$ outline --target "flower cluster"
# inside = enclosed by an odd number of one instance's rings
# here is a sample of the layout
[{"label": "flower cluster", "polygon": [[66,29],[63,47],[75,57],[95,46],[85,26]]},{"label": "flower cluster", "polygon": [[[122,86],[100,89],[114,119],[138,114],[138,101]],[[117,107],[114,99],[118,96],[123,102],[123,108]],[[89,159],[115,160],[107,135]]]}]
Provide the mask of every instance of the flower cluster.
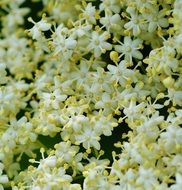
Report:
[{"label": "flower cluster", "polygon": [[0,189],[25,190],[135,190],[182,190],[182,46],[182,0],[176,0],[78,0],[32,0],[28,2],[24,0],[0,0],[0,25],[2,29],[0,33]]}]

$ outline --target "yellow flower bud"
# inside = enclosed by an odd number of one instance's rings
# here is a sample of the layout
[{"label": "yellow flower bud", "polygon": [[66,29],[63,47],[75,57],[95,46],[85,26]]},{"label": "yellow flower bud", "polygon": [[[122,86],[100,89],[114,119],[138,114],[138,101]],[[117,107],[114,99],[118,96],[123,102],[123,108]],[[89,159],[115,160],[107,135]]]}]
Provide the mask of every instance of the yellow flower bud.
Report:
[{"label": "yellow flower bud", "polygon": [[174,83],[174,79],[170,78],[172,77],[168,77],[166,78],[162,81],[164,85],[166,88],[173,87]]},{"label": "yellow flower bud", "polygon": [[115,51],[111,51],[110,54],[110,59],[115,63],[117,63],[119,61],[119,57],[117,52]]}]

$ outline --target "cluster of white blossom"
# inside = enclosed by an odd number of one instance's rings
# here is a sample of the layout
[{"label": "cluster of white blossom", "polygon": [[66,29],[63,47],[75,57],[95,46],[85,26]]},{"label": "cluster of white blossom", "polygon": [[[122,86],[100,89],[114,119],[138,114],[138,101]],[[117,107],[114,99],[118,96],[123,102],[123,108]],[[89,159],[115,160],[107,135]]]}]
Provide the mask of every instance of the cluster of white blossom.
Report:
[{"label": "cluster of white blossom", "polygon": [[[182,185],[182,27],[182,0],[86,0],[29,0],[0,0],[0,146],[0,189],[27,190],[182,190]],[[110,136],[114,139],[113,150],[102,143],[111,140]],[[122,132],[115,134],[117,130]],[[110,156],[105,152],[110,152]]]}]

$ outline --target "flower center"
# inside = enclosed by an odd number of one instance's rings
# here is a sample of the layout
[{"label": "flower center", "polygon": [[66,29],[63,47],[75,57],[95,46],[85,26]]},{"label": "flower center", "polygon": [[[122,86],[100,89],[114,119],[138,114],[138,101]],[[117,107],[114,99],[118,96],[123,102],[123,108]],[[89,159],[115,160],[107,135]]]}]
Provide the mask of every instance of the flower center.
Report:
[{"label": "flower center", "polygon": [[100,43],[98,39],[96,40],[95,41],[95,45],[99,45],[99,43]]},{"label": "flower center", "polygon": [[131,52],[131,50],[132,50],[130,46],[127,46],[126,49],[127,52]]}]

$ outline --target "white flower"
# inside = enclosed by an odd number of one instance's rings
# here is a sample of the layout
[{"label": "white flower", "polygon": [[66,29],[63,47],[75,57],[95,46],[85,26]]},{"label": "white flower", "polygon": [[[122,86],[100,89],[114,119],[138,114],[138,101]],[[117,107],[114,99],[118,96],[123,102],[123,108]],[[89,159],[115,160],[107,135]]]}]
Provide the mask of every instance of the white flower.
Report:
[{"label": "white flower", "polygon": [[94,24],[96,24],[96,11],[95,6],[92,6],[92,3],[88,3],[84,10],[82,10],[83,14],[83,18],[89,23]]},{"label": "white flower", "polygon": [[46,23],[48,22],[44,19],[43,19],[40,21],[36,23],[32,18],[28,18],[30,19],[28,20],[34,24],[33,28],[29,29],[30,34],[32,37],[32,38],[37,40],[41,37],[41,33],[42,31],[46,31],[50,30],[51,26],[51,25],[50,23]]},{"label": "white flower", "polygon": [[125,86],[127,82],[128,81],[129,81],[136,78],[135,76],[135,72],[133,70],[129,69],[127,69],[126,62],[125,60],[121,61],[117,66],[111,65],[109,64],[107,67],[108,69],[112,75],[111,80],[113,80],[117,82],[119,82],[120,85],[124,87],[125,87]]},{"label": "white flower", "polygon": [[[101,135],[104,134],[105,136],[109,136],[112,135],[112,131],[114,127],[118,126],[118,124],[116,120],[110,115],[111,116],[105,117],[104,115],[100,115],[103,113],[101,112],[97,114],[99,115],[97,116],[92,118],[91,123],[94,127],[94,129],[96,132],[97,133]],[[99,118],[96,117],[100,116],[99,117]]]},{"label": "white flower", "polygon": [[88,117],[87,117],[83,115],[75,115],[77,116],[72,116],[68,121],[64,127],[64,128],[68,128],[72,129],[75,133],[80,133],[81,129],[82,131],[84,127],[88,125],[89,121]]},{"label": "white flower", "polygon": [[84,131],[79,132],[82,134],[78,135],[75,136],[76,142],[81,143],[82,143],[84,148],[87,149],[91,148],[89,147],[94,147],[95,149],[100,150],[100,143],[98,142],[100,139],[100,138],[96,133],[91,127],[92,126],[87,126],[82,130]]},{"label": "white flower", "polygon": [[176,90],[172,88],[168,88],[168,94],[169,100],[173,100],[172,101],[176,106],[176,104],[180,106],[182,106],[182,91],[180,90]]},{"label": "white flower", "polygon": [[16,129],[16,139],[15,139],[18,143],[23,145],[27,143],[28,142],[35,142],[37,138],[37,134],[34,133],[34,129],[31,122],[28,122],[26,117],[24,116],[22,117],[18,120],[15,118],[11,118],[10,123],[10,127],[13,127],[11,128]]},{"label": "white flower", "polygon": [[102,94],[101,100],[97,101],[95,104],[95,108],[97,109],[101,109],[103,108],[105,113],[112,113],[115,108],[117,107],[117,103],[111,95],[105,92]]},{"label": "white flower", "polygon": [[171,153],[178,151],[178,147],[181,147],[182,145],[182,129],[178,126],[173,126],[169,125],[167,128],[166,132],[162,132],[160,136],[161,143],[162,143],[166,151],[170,152]]},{"label": "white flower", "polygon": [[141,185],[144,189],[154,189],[154,187],[158,185],[158,181],[156,176],[154,174],[154,170],[151,168],[146,168],[148,169],[141,167],[143,166],[140,166],[139,171],[139,176],[136,181],[137,185]]},{"label": "white flower", "polygon": [[83,36],[87,34],[92,29],[92,25],[90,24],[82,24],[82,23],[79,19],[77,22],[73,23],[74,27],[75,28],[72,28],[73,33],[73,37],[74,35],[79,38],[81,38],[78,40],[82,40]]},{"label": "white flower", "polygon": [[29,14],[30,10],[29,8],[21,8],[17,7],[15,8],[9,12],[9,13],[5,19],[2,21],[4,21],[4,25],[5,23],[10,31],[11,31],[16,29],[17,25],[22,25],[24,22],[24,16],[27,15],[28,12]]},{"label": "white flower", "polygon": [[62,94],[62,92],[58,89],[54,90],[53,92],[49,93],[42,93],[42,96],[43,102],[46,108],[49,108],[50,106],[55,109],[59,109],[59,106],[61,102],[66,101],[64,100],[68,97],[66,96],[68,95]]},{"label": "white flower", "polygon": [[134,7],[129,7],[126,9],[126,13],[127,11],[130,15],[130,17],[129,17],[125,15],[123,16],[126,16],[130,21],[125,24],[124,27],[128,30],[132,30],[132,32],[134,36],[138,36],[142,31],[142,27],[144,26],[142,26],[144,22],[144,20],[142,16],[142,15],[137,13],[136,9],[132,8]]},{"label": "white flower", "polygon": [[77,153],[78,153],[79,149],[79,147],[77,146],[71,146],[71,142],[69,141],[65,142],[62,142],[58,144],[55,145],[55,150],[56,148],[55,154],[57,157],[63,159],[64,162],[68,162],[70,163],[74,161],[74,158]]},{"label": "white flower", "polygon": [[90,43],[87,48],[89,49],[87,50],[93,50],[94,55],[96,58],[100,56],[101,54],[106,52],[106,50],[110,50],[112,49],[112,45],[109,43],[105,41],[110,37],[110,36],[108,32],[103,32],[100,36],[98,32],[94,31],[91,36]]},{"label": "white flower", "polygon": [[159,11],[159,7],[156,5],[148,4],[146,9],[148,10],[143,14],[143,15],[148,23],[148,30],[149,32],[153,32],[155,31],[157,27],[163,27],[165,28],[169,26],[168,20],[169,19],[165,18],[166,14],[166,10],[164,9],[163,9]]},{"label": "white flower", "polygon": [[134,170],[132,169],[127,170],[129,171],[125,171],[127,172],[123,174],[121,171],[121,173],[120,180],[119,178],[118,182],[120,186],[121,189],[122,187],[122,190],[130,190],[128,189],[133,190],[135,189],[135,186],[134,181],[136,181],[136,174]]},{"label": "white flower", "polygon": [[91,66],[90,62],[87,60],[82,59],[80,62],[80,63],[76,71],[72,72],[71,75],[74,81],[75,79],[76,81],[78,86],[77,86],[78,88],[84,84],[87,79],[88,75],[89,75],[89,71]]},{"label": "white flower", "polygon": [[[127,154],[130,159],[131,162],[135,162],[139,164],[142,164],[144,159],[141,154],[140,151],[140,145],[138,145],[137,141],[135,144],[126,142],[124,142],[123,147]],[[125,163],[127,162],[123,163],[123,165],[128,163]],[[122,159],[121,160],[122,162]],[[122,163],[121,164],[122,166]]]},{"label": "white flower", "polygon": [[122,53],[121,54],[119,57],[120,59],[123,55],[125,56],[125,60],[129,61],[131,64],[132,60],[132,57],[139,59],[142,59],[143,57],[142,53],[139,51],[138,50],[142,48],[142,40],[138,38],[134,40],[133,41],[130,37],[126,36],[125,38],[124,36],[124,41],[123,43],[119,41],[120,45],[115,45],[115,49],[118,53]]},{"label": "white flower", "polygon": [[59,54],[67,59],[69,59],[71,56],[77,44],[77,41],[73,38],[75,38],[73,35],[69,34],[68,29],[61,24],[56,28],[56,29],[52,36],[53,41],[52,39],[51,43],[54,49],[54,55],[55,55]]},{"label": "white flower", "polygon": [[136,101],[135,100],[131,100],[128,106],[126,107],[124,107],[123,111],[125,115],[125,117],[127,117],[130,122],[133,122],[133,120],[138,118],[141,114],[144,109],[145,105],[144,103],[139,103],[141,104],[136,105]]},{"label": "white flower", "polygon": [[144,141],[149,142],[155,142],[155,141],[158,137],[160,133],[159,129],[160,123],[161,125],[163,121],[164,123],[164,117],[161,116],[160,117],[158,112],[154,112],[156,113],[152,115],[151,118],[145,117],[143,115],[142,119],[144,120],[142,124],[143,125],[138,126],[136,129],[137,132],[141,134],[145,134],[145,138],[146,140]]},{"label": "white flower", "polygon": [[100,23],[104,26],[102,27],[106,27],[107,31],[114,33],[118,31],[119,33],[122,29],[122,21],[120,16],[118,15],[120,14],[115,14],[113,15],[109,13],[106,12],[105,17],[101,17],[100,19]]}]

